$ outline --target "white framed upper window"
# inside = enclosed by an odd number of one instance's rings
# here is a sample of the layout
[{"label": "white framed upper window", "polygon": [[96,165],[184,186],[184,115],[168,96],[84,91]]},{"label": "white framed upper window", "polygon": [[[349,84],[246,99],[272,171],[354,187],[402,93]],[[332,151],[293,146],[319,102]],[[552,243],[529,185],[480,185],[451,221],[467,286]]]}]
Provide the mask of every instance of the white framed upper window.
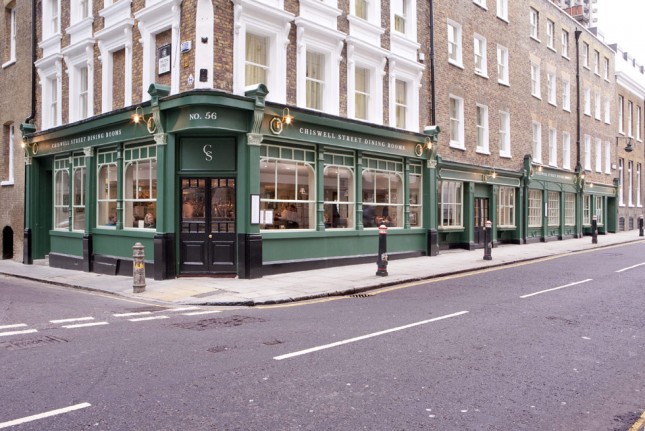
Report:
[{"label": "white framed upper window", "polygon": [[487,44],[486,40],[483,36],[475,34],[474,39],[474,57],[475,73],[482,76],[487,77]]},{"label": "white framed upper window", "polygon": [[631,161],[628,161],[627,174],[627,190],[628,202],[628,206],[632,207],[634,206],[633,195],[633,161],[629,160]]},{"label": "white framed upper window", "polygon": [[611,104],[610,99],[608,96],[605,100],[604,109],[604,121],[606,124],[610,124],[611,114]]},{"label": "white framed upper window", "polygon": [[591,89],[589,88],[585,88],[584,91],[584,114],[588,116],[591,116]]},{"label": "white framed upper window", "polygon": [[408,22],[409,18],[409,12],[410,4],[409,0],[393,0],[391,3],[391,7],[393,8],[394,24],[394,31],[404,34],[408,33],[410,27]]},{"label": "white framed upper window", "polygon": [[43,36],[43,40],[61,32],[60,19],[61,15],[60,0],[44,0],[42,3],[42,14]]},{"label": "white framed upper window", "polygon": [[355,0],[354,3],[354,15],[365,20],[368,20],[369,15],[369,11],[370,1],[366,0]]},{"label": "white framed upper window", "polygon": [[508,21],[508,0],[497,0],[497,17],[502,19],[506,21]]},{"label": "white framed upper window", "polygon": [[598,50],[594,50],[594,73],[599,76],[600,76],[600,53]]},{"label": "white framed upper window", "polygon": [[594,113],[595,117],[597,120],[601,120],[602,111],[601,106],[601,95],[597,92],[594,96]]},{"label": "white framed upper window", "polygon": [[570,112],[571,106],[571,87],[570,82],[567,78],[567,80],[563,79],[562,82],[562,106],[563,110],[568,111]]},{"label": "white framed upper window", "polygon": [[487,9],[486,0],[473,0],[474,3],[481,7],[485,9]]},{"label": "white framed upper window", "polygon": [[531,63],[531,93],[534,97],[541,98],[540,81],[540,64]]},{"label": "white framed upper window", "polygon": [[619,158],[618,163],[618,189],[619,203],[620,207],[625,205],[624,198],[624,160],[623,158]]},{"label": "white framed upper window", "polygon": [[537,163],[542,163],[541,135],[541,124],[534,121],[532,124],[532,151],[533,161]]},{"label": "white framed upper window", "polygon": [[396,79],[395,82],[395,118],[396,118],[394,126],[402,129],[406,129],[408,125],[407,122],[409,108],[408,105],[408,83],[405,81]]},{"label": "white framed upper window", "polygon": [[2,152],[6,157],[2,167],[6,167],[6,174],[8,176],[0,181],[0,186],[9,186],[14,185],[14,156],[15,136],[14,124],[12,123],[3,126],[3,139],[5,143],[5,147]]},{"label": "white framed upper window", "polygon": [[585,134],[584,139],[584,169],[588,171],[592,171],[592,166],[591,162],[592,158],[591,149],[591,136]]},{"label": "white framed upper window", "polygon": [[610,175],[611,173],[611,160],[612,162],[611,155],[611,145],[609,141],[605,142],[605,164],[604,173]]},{"label": "white framed upper window", "polygon": [[476,151],[480,153],[490,154],[489,149],[489,130],[488,111],[488,107],[484,105],[476,104],[476,129],[477,133],[476,138]]},{"label": "white framed upper window", "polygon": [[640,106],[636,106],[636,113],[635,117],[636,121],[635,132],[636,139],[641,142],[641,119],[642,115],[641,108]]},{"label": "white framed upper window", "polygon": [[554,40],[555,36],[554,37],[555,29],[555,24],[552,20],[548,19],[547,20],[546,30],[547,42],[547,47],[553,50],[555,50]]},{"label": "white framed upper window", "polygon": [[465,149],[464,136],[464,106],[463,99],[455,96],[450,96],[449,104],[450,114],[450,146],[454,148]]},{"label": "white framed upper window", "polygon": [[609,80],[609,76],[610,62],[609,58],[605,57],[604,60],[604,78],[605,80]]},{"label": "white framed upper window", "polygon": [[562,165],[563,169],[571,169],[571,138],[569,132],[563,132],[562,137]]},{"label": "white framed upper window", "polygon": [[363,120],[369,120],[370,94],[370,85],[371,81],[370,76],[370,70],[363,67],[355,67],[355,87],[354,94],[355,118]]},{"label": "white framed upper window", "polygon": [[[289,42],[288,37],[294,15],[280,9],[269,7],[258,9],[248,7],[239,0],[234,0],[242,12],[235,15],[235,28],[240,30],[234,32],[234,46],[233,59],[234,63],[233,84],[235,94],[244,95],[247,88],[261,83],[267,86],[269,93],[266,97],[268,101],[285,104],[287,100],[287,84],[284,78],[287,74],[287,54],[284,48]],[[209,81],[205,87],[213,86]]]},{"label": "white framed upper window", "polygon": [[530,8],[529,18],[530,20],[530,35],[533,39],[538,40],[539,40],[539,13],[536,9]]},{"label": "white framed upper window", "polygon": [[70,12],[71,24],[81,21],[91,16],[92,16],[92,0],[77,0],[70,2],[71,11]]},{"label": "white framed upper window", "polygon": [[306,100],[305,107],[319,111],[324,109],[325,95],[325,75],[326,63],[327,61],[324,54],[322,53],[311,51],[307,51],[306,56],[306,73],[305,77],[306,87]]},{"label": "white framed upper window", "polygon": [[62,77],[63,73],[62,60],[50,61],[44,62],[40,59],[36,64],[40,84],[40,106],[42,115],[41,120],[41,129],[46,129],[58,126],[62,124]]},{"label": "white framed upper window", "polygon": [[636,203],[637,207],[642,207],[641,198],[641,175],[642,167],[641,163],[637,163],[636,172]]},{"label": "white framed upper window", "polygon": [[557,167],[557,130],[553,128],[549,128],[549,165],[552,166]]},{"label": "white framed upper window", "polygon": [[511,148],[510,125],[510,114],[504,111],[500,111],[499,114],[500,121],[499,130],[499,141],[500,157],[511,157]]},{"label": "white framed upper window", "polygon": [[556,77],[555,73],[548,72],[547,75],[547,95],[548,103],[549,103],[555,106],[557,104],[556,89]]},{"label": "white framed upper window", "polygon": [[600,138],[596,138],[595,143],[595,168],[596,172],[602,172],[602,142]]},{"label": "white framed upper window", "polygon": [[93,63],[94,58],[92,50],[77,48],[64,58],[67,68],[69,77],[68,96],[69,121],[72,122],[83,120],[93,115],[94,99],[93,88],[94,90]]},{"label": "white framed upper window", "polygon": [[627,136],[632,138],[633,134],[633,103],[632,101],[628,101],[627,110]]},{"label": "white framed upper window", "polygon": [[90,117],[89,100],[89,84],[88,67],[81,67],[79,70],[78,95],[78,109],[79,119],[84,119]]},{"label": "white framed upper window", "polygon": [[619,132],[623,134],[624,134],[624,100],[623,96],[619,96],[618,101],[618,122]]},{"label": "white framed upper window", "polygon": [[448,59],[449,63],[453,64],[460,67],[463,67],[462,44],[462,29],[461,25],[455,22],[449,20],[447,24],[448,42]]},{"label": "white framed upper window", "polygon": [[15,63],[16,59],[16,36],[17,32],[16,11],[15,3],[14,6],[6,10],[9,19],[8,34],[8,57],[5,59],[7,60],[3,65],[4,68],[10,64]]},{"label": "white framed upper window", "polygon": [[561,36],[561,55],[566,58],[569,58],[569,32],[565,30],[563,30]]},{"label": "white framed upper window", "polygon": [[497,45],[497,65],[498,79],[498,83],[506,85],[509,85],[509,55],[508,48],[501,45]]},{"label": "white framed upper window", "polygon": [[375,103],[383,100],[383,89],[384,85],[383,70],[386,60],[383,54],[372,50],[362,44],[354,44],[349,41],[347,51],[351,57],[347,63],[347,117],[378,124],[383,124],[383,103]]},{"label": "white framed upper window", "polygon": [[582,62],[584,67],[588,69],[589,69],[589,44],[583,41],[582,46]]}]

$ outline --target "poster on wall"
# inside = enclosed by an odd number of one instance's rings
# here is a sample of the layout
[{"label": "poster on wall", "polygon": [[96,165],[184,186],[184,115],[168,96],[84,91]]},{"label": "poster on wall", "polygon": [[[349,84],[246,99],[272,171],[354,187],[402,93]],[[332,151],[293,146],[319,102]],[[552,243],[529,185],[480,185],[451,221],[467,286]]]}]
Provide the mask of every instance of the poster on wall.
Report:
[{"label": "poster on wall", "polygon": [[170,65],[171,43],[166,45],[162,46],[158,49],[158,75],[162,75],[170,72]]}]

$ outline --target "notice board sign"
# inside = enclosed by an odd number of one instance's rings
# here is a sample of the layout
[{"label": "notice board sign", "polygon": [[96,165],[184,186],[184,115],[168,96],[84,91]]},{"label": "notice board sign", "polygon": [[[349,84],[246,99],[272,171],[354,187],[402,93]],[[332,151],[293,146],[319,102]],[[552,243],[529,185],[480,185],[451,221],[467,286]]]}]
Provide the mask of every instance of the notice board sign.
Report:
[{"label": "notice board sign", "polygon": [[170,65],[171,43],[166,45],[162,46],[158,49],[158,75],[162,75],[170,72]]}]

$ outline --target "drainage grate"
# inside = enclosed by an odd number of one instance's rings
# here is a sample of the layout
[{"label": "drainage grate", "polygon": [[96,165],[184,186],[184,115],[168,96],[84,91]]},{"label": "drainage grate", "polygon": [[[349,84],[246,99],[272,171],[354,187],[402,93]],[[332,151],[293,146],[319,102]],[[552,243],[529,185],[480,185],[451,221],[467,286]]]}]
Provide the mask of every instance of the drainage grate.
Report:
[{"label": "drainage grate", "polygon": [[132,307],[128,307],[123,310],[115,311],[115,313],[132,312],[158,312],[167,310],[171,307],[160,306],[150,305],[152,306]]},{"label": "drainage grate", "polygon": [[173,326],[180,328],[201,331],[208,329],[232,327],[240,326],[247,323],[254,323],[265,322],[265,320],[259,318],[235,315],[230,317],[220,318],[205,319],[194,322],[188,322],[173,324]]},{"label": "drainage grate", "polygon": [[356,294],[350,295],[350,297],[355,298],[366,298],[374,296],[373,294],[361,293],[363,294]]},{"label": "drainage grate", "polygon": [[0,346],[9,350],[20,350],[32,348],[51,344],[64,342],[65,344],[68,340],[53,336],[44,336],[42,337],[32,338],[0,343]]}]

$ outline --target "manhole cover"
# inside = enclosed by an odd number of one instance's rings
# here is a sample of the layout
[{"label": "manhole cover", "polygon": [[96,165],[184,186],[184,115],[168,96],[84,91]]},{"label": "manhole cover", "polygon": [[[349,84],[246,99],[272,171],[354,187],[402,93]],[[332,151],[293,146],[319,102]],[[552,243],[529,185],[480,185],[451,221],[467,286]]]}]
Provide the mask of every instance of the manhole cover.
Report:
[{"label": "manhole cover", "polygon": [[202,331],[208,329],[240,326],[249,323],[253,323],[264,322],[265,320],[259,318],[235,315],[230,317],[205,319],[193,322],[188,322],[173,324],[173,326],[181,328]]},{"label": "manhole cover", "polygon": [[42,346],[51,344],[64,342],[68,342],[68,340],[53,336],[45,336],[41,337],[33,338],[26,339],[16,340],[5,342],[0,343],[0,347],[3,347],[9,350],[20,350]]}]

